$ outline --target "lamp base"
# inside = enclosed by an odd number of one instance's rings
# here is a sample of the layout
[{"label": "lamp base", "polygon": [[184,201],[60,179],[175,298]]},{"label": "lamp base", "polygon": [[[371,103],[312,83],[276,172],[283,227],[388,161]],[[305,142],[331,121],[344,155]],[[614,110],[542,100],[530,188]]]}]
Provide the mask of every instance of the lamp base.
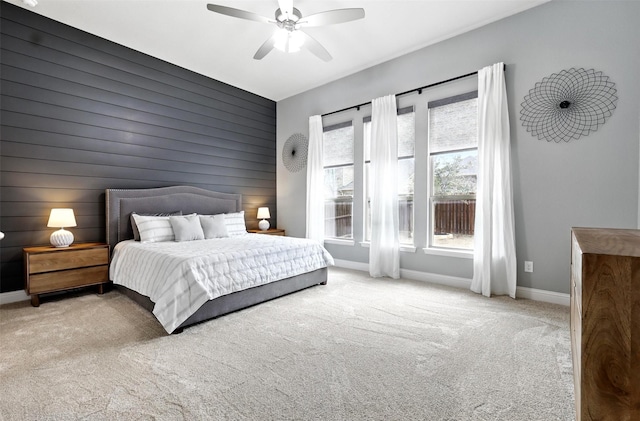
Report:
[{"label": "lamp base", "polygon": [[61,229],[52,233],[50,237],[50,243],[55,247],[67,247],[73,243],[74,237],[72,233],[61,228]]},{"label": "lamp base", "polygon": [[268,221],[264,219],[260,221],[258,227],[259,225],[260,230],[261,230],[265,231],[269,229],[270,225],[269,221]]}]

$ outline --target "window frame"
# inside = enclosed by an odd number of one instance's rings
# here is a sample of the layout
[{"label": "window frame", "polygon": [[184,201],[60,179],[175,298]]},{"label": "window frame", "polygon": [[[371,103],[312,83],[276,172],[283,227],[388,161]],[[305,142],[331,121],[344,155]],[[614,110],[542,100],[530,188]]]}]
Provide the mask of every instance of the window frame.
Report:
[{"label": "window frame", "polygon": [[[356,139],[355,126],[353,123],[353,119],[346,116],[340,116],[338,122],[332,122],[332,124],[325,124],[323,119],[323,149],[324,147],[324,134],[330,131],[349,127],[353,127],[353,150],[354,152],[350,164],[339,164],[324,166],[324,155],[323,158],[323,175],[327,169],[344,168],[351,167],[353,172],[353,191],[351,197],[351,237],[342,238],[340,237],[330,237],[326,236],[326,214],[325,217],[325,224],[324,228],[325,234],[324,239],[325,243],[348,244],[355,244],[354,216],[355,212],[355,200],[357,187],[356,186],[356,170],[355,166],[356,160]],[[328,198],[325,197],[325,206]]]},{"label": "window frame", "polygon": [[[398,107],[397,112],[397,116],[414,113],[414,122],[413,155],[397,155],[398,164],[401,160],[413,159],[414,174],[414,178],[412,200],[411,223],[412,229],[410,233],[411,242],[400,243],[400,248],[415,250],[415,204],[415,190],[416,151],[417,137],[416,124],[417,116],[416,107],[413,103],[402,107]],[[370,245],[369,233],[370,219],[370,201],[369,197],[367,164],[370,164],[370,156],[367,161],[365,135],[366,131],[365,124],[371,122],[371,113],[362,118],[363,136],[362,135],[363,150],[363,194],[364,198],[363,213],[363,238],[362,245]]]},{"label": "window frame", "polygon": [[477,89],[458,94],[447,96],[427,103],[427,113],[426,117],[428,122],[427,137],[426,141],[427,145],[427,207],[428,223],[426,241],[425,253],[450,256],[463,257],[473,257],[474,249],[472,244],[471,248],[446,247],[434,244],[435,214],[435,203],[441,201],[455,201],[476,200],[476,194],[457,195],[434,195],[433,188],[434,182],[433,178],[434,168],[434,156],[473,151],[478,151],[477,136],[475,147],[452,148],[431,153],[431,138],[430,127],[431,109],[473,99],[477,99],[478,93]]},{"label": "window frame", "polygon": [[[402,244],[399,252],[408,254],[418,251],[425,255],[436,257],[440,256],[465,260],[473,259],[473,251],[468,249],[451,249],[433,248],[429,246],[429,234],[431,213],[429,199],[431,195],[428,141],[429,130],[427,102],[451,97],[476,90],[478,86],[477,76],[471,76],[419,91],[413,91],[397,96],[397,105],[399,109],[413,105],[415,114],[414,177],[414,203],[413,248]],[[364,179],[364,146],[363,117],[371,115],[371,103],[322,116],[323,128],[350,120],[354,128],[354,181],[352,227],[354,236],[352,240],[325,238],[325,244],[338,247],[357,247],[346,253],[361,255],[371,244],[365,241],[365,209],[366,203]]]}]

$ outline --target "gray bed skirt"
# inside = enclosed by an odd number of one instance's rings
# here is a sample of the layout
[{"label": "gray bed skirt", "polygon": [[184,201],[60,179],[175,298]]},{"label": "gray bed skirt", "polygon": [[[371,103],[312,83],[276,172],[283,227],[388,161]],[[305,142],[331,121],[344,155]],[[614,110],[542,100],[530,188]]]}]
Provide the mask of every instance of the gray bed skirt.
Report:
[{"label": "gray bed skirt", "polygon": [[[325,285],[327,281],[328,268],[322,268],[314,271],[271,283],[225,295],[209,301],[204,304],[172,333],[179,333],[186,327],[242,309],[320,284]],[[119,290],[149,311],[153,310],[154,304],[149,298],[121,285],[115,285]]]}]

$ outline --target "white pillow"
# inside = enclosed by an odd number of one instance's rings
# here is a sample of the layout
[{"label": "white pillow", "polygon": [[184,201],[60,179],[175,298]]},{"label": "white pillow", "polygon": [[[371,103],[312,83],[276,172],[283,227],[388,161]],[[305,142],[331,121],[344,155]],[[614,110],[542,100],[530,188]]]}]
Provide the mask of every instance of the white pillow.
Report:
[{"label": "white pillow", "polygon": [[182,215],[182,211],[173,211],[175,212],[159,213],[139,213],[133,212],[131,215],[130,219],[135,242],[136,241],[140,241],[140,235],[137,226],[133,217],[134,214],[145,216],[167,216]]},{"label": "white pillow", "polygon": [[189,215],[181,216],[170,216],[169,220],[175,236],[175,241],[184,241],[201,240],[205,238],[204,234],[198,215],[194,213]]},{"label": "white pillow", "polygon": [[204,234],[204,239],[221,238],[229,237],[225,223],[225,217],[222,213],[217,215],[200,215],[200,223],[202,227]]},{"label": "white pillow", "polygon": [[132,214],[140,235],[140,242],[155,242],[174,241],[175,239],[174,233],[168,216],[147,216],[135,214]]},{"label": "white pillow", "polygon": [[224,214],[225,219],[225,223],[228,235],[230,237],[242,236],[247,234],[245,221],[244,216],[244,210],[239,212],[231,213]]}]

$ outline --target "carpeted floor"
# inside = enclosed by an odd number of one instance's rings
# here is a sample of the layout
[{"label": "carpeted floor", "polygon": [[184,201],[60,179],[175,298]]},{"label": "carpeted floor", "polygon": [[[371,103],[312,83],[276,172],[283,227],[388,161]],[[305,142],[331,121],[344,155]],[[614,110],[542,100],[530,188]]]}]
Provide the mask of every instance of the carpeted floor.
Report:
[{"label": "carpeted floor", "polygon": [[186,329],[182,334],[168,336],[153,316],[115,290],[100,296],[89,291],[45,300],[38,309],[25,302],[0,306],[0,419],[5,420],[479,420],[570,420],[574,418],[568,307],[500,297],[487,299],[470,292],[408,280],[371,279],[362,272],[331,268],[327,286],[318,286]]}]

